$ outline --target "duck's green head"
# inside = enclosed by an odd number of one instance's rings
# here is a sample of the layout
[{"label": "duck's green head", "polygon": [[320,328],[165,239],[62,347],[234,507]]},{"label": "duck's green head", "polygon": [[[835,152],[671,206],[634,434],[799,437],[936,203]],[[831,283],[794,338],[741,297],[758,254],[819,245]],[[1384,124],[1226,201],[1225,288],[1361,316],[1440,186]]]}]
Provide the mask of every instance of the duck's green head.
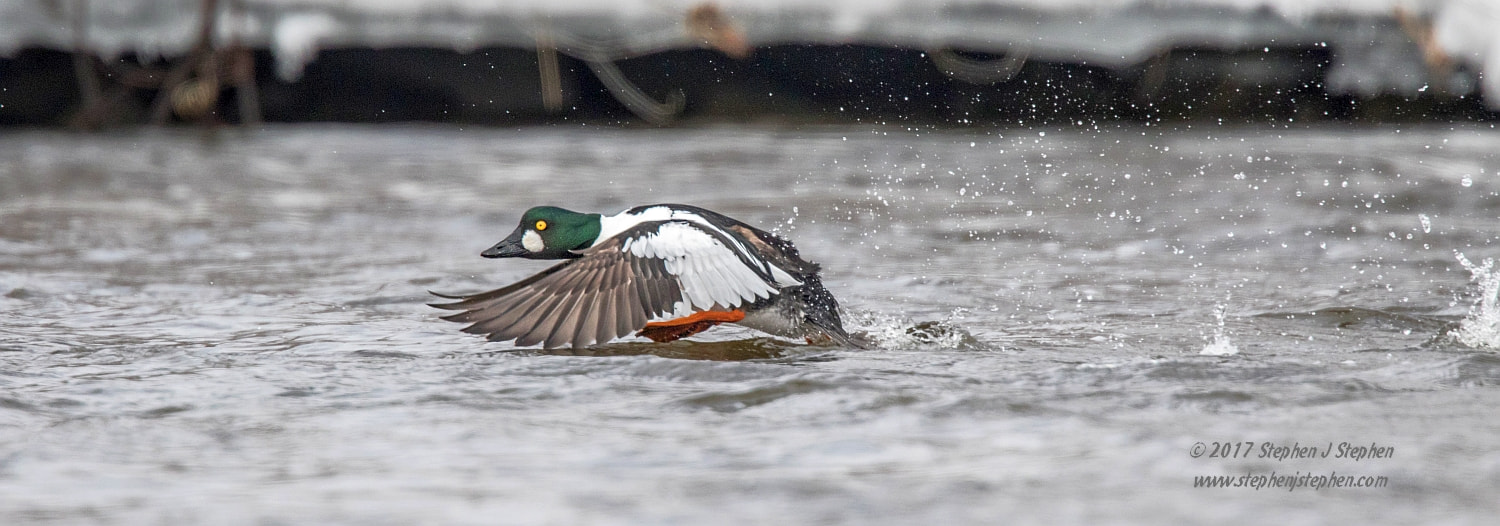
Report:
[{"label": "duck's green head", "polygon": [[592,245],[601,231],[600,214],[583,214],[552,206],[533,207],[525,212],[518,227],[508,237],[480,254],[485,258],[522,257],[532,259],[562,259],[580,257],[571,251],[586,248]]}]

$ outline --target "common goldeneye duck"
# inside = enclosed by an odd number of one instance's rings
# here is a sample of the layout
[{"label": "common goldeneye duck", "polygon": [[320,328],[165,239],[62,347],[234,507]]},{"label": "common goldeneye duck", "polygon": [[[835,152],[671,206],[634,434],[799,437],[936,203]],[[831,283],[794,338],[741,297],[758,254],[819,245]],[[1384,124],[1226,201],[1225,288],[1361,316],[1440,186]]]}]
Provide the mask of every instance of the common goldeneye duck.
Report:
[{"label": "common goldeneye duck", "polygon": [[467,296],[434,295],[460,301],[430,305],[442,309],[463,311],[442,319],[469,324],[463,332],[486,335],[490,341],[514,341],[517,346],[583,347],[635,333],[658,342],[668,342],[701,332],[721,323],[734,323],[779,336],[854,345],[842,326],[835,298],[822,286],[818,265],[802,259],[790,241],[715,212],[687,205],[661,204],[631,208],[611,217],[544,206],[527,210],[513,233],[480,255],[489,258],[561,259],[565,261],[504,288]]}]

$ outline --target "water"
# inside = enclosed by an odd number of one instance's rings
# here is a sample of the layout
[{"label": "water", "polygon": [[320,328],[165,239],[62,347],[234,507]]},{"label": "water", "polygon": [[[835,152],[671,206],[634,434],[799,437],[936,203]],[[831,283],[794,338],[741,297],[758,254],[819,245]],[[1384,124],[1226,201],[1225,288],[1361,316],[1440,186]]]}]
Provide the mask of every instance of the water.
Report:
[{"label": "water", "polygon": [[[1493,259],[1500,250],[1500,132],[1479,128],[909,130],[897,127],[459,130],[446,128],[326,126],[235,132],[7,133],[0,141],[0,512],[5,524],[473,524],[810,523],[1286,523],[1488,523],[1500,508],[1500,381]],[[846,307],[850,327],[878,343],[872,350],[804,346],[726,327],[664,346],[635,341],[545,355],[485,342],[438,318],[425,291],[471,292],[503,285],[545,267],[545,262],[484,260],[476,255],[511,230],[522,209],[539,203],[606,212],[652,202],[695,203],[784,234],[826,269],[825,281]],[[1385,476],[1380,488],[1194,488],[1195,476],[1268,474]],[[1262,447],[1345,443],[1394,448],[1390,458],[1261,458]],[[1193,457],[1199,444],[1251,444],[1232,458]]]}]

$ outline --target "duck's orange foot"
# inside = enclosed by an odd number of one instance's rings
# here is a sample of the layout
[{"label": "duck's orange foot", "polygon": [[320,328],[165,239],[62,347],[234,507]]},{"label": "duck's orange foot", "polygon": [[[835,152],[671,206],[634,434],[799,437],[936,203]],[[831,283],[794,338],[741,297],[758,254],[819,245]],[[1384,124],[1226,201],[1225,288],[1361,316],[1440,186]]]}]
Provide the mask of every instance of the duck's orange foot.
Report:
[{"label": "duck's orange foot", "polygon": [[700,321],[686,324],[653,327],[649,326],[638,331],[637,335],[648,338],[658,343],[670,342],[693,335],[708,329],[720,323],[715,321]]},{"label": "duck's orange foot", "polygon": [[636,334],[645,337],[659,343],[669,342],[699,333],[721,323],[731,323],[743,320],[745,316],[744,312],[737,310],[730,311],[701,311],[682,318],[660,322],[650,322]]}]

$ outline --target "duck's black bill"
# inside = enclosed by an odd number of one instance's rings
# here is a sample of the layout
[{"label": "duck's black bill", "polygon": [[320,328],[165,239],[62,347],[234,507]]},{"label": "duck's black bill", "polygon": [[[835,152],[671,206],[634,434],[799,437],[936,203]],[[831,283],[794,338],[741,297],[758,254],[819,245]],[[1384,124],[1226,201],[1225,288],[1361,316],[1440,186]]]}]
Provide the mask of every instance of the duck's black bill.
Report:
[{"label": "duck's black bill", "polygon": [[488,258],[501,258],[522,256],[528,254],[528,252],[521,243],[522,232],[518,230],[517,232],[506,238],[490,248],[482,252],[481,256]]}]

